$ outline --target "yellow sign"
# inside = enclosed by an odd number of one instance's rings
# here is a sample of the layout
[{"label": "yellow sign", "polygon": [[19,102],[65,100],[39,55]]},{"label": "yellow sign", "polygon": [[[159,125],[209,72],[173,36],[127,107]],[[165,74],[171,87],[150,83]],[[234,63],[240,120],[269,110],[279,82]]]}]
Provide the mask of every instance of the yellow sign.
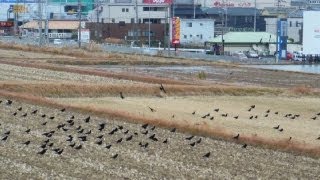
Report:
[{"label": "yellow sign", "polygon": [[26,7],[23,5],[14,5],[13,8],[13,12],[16,13],[23,13],[27,11]]}]

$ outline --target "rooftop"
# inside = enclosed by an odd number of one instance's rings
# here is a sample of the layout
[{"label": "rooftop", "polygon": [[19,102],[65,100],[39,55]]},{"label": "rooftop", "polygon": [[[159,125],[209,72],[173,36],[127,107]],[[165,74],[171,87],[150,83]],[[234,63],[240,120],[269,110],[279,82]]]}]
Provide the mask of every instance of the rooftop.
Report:
[{"label": "rooftop", "polygon": [[[79,21],[49,21],[48,24],[48,29],[57,29],[57,30],[61,29],[67,30],[65,29],[72,30],[78,29],[79,25]],[[31,21],[29,22],[24,24],[19,27],[23,28],[30,29],[35,29],[39,28],[38,21]],[[45,28],[45,24],[43,21],[42,26],[42,28]]]}]

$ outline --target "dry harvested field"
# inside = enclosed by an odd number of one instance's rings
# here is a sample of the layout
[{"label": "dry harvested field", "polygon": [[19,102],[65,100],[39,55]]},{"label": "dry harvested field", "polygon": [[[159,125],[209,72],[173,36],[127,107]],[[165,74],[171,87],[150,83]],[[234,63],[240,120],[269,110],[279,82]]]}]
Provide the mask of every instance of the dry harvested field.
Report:
[{"label": "dry harvested field", "polygon": [[[31,48],[25,53],[25,47],[15,47],[9,51],[5,49],[0,51],[0,175],[2,179],[122,179],[320,179],[320,107],[318,83],[319,75],[261,70],[239,67],[239,65],[207,62],[139,56],[135,55],[107,54],[83,52],[83,57],[75,56],[70,52],[48,49],[44,54]],[[162,70],[146,65],[151,60],[159,67],[174,64],[181,66],[196,67],[204,66],[216,69],[211,73],[207,73],[205,78],[197,78],[197,73],[191,74],[175,71]],[[99,68],[91,65],[116,63],[121,66]],[[133,65],[141,65],[142,61],[145,67],[135,71]],[[279,81],[274,79],[279,76]]]}]

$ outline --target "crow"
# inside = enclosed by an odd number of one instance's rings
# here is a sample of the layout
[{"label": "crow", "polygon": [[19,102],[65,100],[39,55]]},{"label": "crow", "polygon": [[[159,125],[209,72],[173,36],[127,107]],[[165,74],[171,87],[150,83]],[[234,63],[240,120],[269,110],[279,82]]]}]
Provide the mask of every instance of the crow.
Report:
[{"label": "crow", "polygon": [[87,137],[85,136],[79,136],[78,138],[82,141],[87,141]]},{"label": "crow", "polygon": [[258,117],[258,115],[257,115],[253,118],[257,119]]},{"label": "crow", "polygon": [[8,137],[8,135],[4,137],[3,136],[2,141],[6,141]]},{"label": "crow", "polygon": [[239,116],[235,116],[234,119],[238,119]]},{"label": "crow", "polygon": [[268,117],[268,114],[267,114],[263,117]]},{"label": "crow", "polygon": [[79,126],[75,129],[78,130],[82,129],[81,128],[81,126]]},{"label": "crow", "polygon": [[185,138],[187,140],[191,140],[194,136],[192,134],[192,136]]},{"label": "crow", "polygon": [[45,144],[47,143],[43,144],[39,147],[42,148],[44,148],[42,149],[46,148],[47,144]]},{"label": "crow", "polygon": [[61,129],[65,132],[69,130],[70,129],[63,128]]},{"label": "crow", "polygon": [[95,142],[95,144],[102,145],[102,140]]},{"label": "crow", "polygon": [[4,133],[4,135],[8,135],[12,132],[10,131],[8,131]]},{"label": "crow", "polygon": [[153,131],[154,129],[155,131],[155,126],[154,126],[151,128],[149,129]]},{"label": "crow", "polygon": [[59,124],[57,127],[57,129],[59,129],[63,128],[66,124]]},{"label": "crow", "polygon": [[52,147],[54,143],[51,143],[47,145],[50,147]]},{"label": "crow", "polygon": [[316,116],[310,119],[316,120],[318,118]]},{"label": "crow", "polygon": [[146,148],[148,147],[149,143],[148,142],[144,144],[143,147]]},{"label": "crow", "polygon": [[202,138],[198,139],[196,142],[197,144],[201,143],[202,139]]},{"label": "crow", "polygon": [[133,136],[132,135],[128,137],[127,136],[126,141],[128,141],[132,140]]},{"label": "crow", "polygon": [[82,148],[82,147],[81,143],[79,146],[75,147],[76,150],[78,150]]},{"label": "crow", "polygon": [[166,92],[162,84],[160,86],[160,90],[164,92],[165,94]]},{"label": "crow", "polygon": [[266,112],[266,113],[270,113],[270,109],[269,108]]},{"label": "crow", "polygon": [[74,119],[75,118],[73,114],[70,118],[70,119]]},{"label": "crow", "polygon": [[89,123],[90,119],[90,116],[88,116],[88,117],[84,119],[85,123]]},{"label": "crow", "polygon": [[275,127],[272,128],[276,129],[279,129],[280,125],[279,125]]},{"label": "crow", "polygon": [[176,130],[176,128],[174,128],[169,132],[175,132]]},{"label": "crow", "polygon": [[11,115],[16,116],[17,114],[17,112],[15,112]]},{"label": "crow", "polygon": [[118,128],[114,128],[111,132],[107,133],[110,135],[114,135],[113,134],[118,131]]},{"label": "crow", "polygon": [[110,149],[112,145],[110,144],[111,145],[106,145],[105,148]]},{"label": "crow", "polygon": [[212,120],[214,119],[214,116],[213,116],[209,119]]},{"label": "crow", "polygon": [[191,114],[194,115],[195,115],[196,112],[195,111]]},{"label": "crow", "polygon": [[116,143],[121,143],[122,142],[122,138],[121,138],[117,140]]},{"label": "crow", "polygon": [[44,126],[48,123],[46,122],[42,123],[42,125]]},{"label": "crow", "polygon": [[69,139],[65,140],[70,142],[74,139],[73,138],[70,134],[68,137],[69,137]]},{"label": "crow", "polygon": [[213,110],[216,112],[219,112],[219,108]]},{"label": "crow", "polygon": [[278,112],[273,113],[277,115],[280,113]]},{"label": "crow", "polygon": [[65,121],[70,124],[71,123],[74,121],[70,119],[70,120]]},{"label": "crow", "polygon": [[278,130],[281,132],[283,132],[284,129],[282,128]]},{"label": "crow", "polygon": [[254,116],[250,116],[249,119],[253,119]]},{"label": "crow", "polygon": [[10,105],[14,102],[11,100],[7,100],[6,103],[6,105]]},{"label": "crow", "polygon": [[291,141],[292,137],[291,138],[290,136],[288,141]]},{"label": "crow", "polygon": [[46,144],[51,140],[49,139],[48,139],[43,142]]},{"label": "crow", "polygon": [[207,116],[205,115],[201,117],[201,118],[205,119]]},{"label": "crow", "polygon": [[318,113],[315,115],[320,116],[320,113]]},{"label": "crow", "polygon": [[148,134],[148,130],[144,131],[146,132],[140,132],[145,135]]},{"label": "crow", "polygon": [[149,124],[145,124],[141,126],[142,128],[146,129],[148,125]]},{"label": "crow", "polygon": [[55,152],[59,155],[61,155],[64,150],[65,149],[59,149],[61,150]]},{"label": "crow", "polygon": [[241,147],[244,148],[248,147],[247,146],[247,144],[245,144]]},{"label": "crow", "polygon": [[119,125],[118,124],[118,129],[122,130],[123,128],[123,126]]},{"label": "crow", "polygon": [[174,116],[176,115],[172,115],[172,118],[176,117]]},{"label": "crow", "polygon": [[25,113],[20,117],[26,117],[27,115],[27,113]]},{"label": "crow", "polygon": [[64,108],[59,111],[64,112],[65,112],[66,109]]},{"label": "crow", "polygon": [[233,139],[237,139],[238,140],[240,135],[238,133],[237,135],[233,137]]},{"label": "crow", "polygon": [[228,113],[223,114],[220,116],[224,117],[227,117],[228,115]]},{"label": "crow", "polygon": [[90,130],[86,132],[84,133],[86,134],[91,134],[92,131]]},{"label": "crow", "polygon": [[27,141],[22,144],[29,146],[27,145],[29,145],[31,141]]},{"label": "crow", "polygon": [[123,99],[126,97],[124,97],[122,92],[120,92],[120,96],[122,100]]},{"label": "crow", "polygon": [[148,106],[148,108],[149,108],[151,112],[155,112],[156,110]]},{"label": "crow", "polygon": [[102,139],[104,135],[100,135],[95,138]]},{"label": "crow", "polygon": [[203,156],[203,157],[208,158],[209,158],[211,153],[209,152],[204,155]]},{"label": "crow", "polygon": [[165,144],[168,143],[168,139],[166,139],[162,142]]},{"label": "crow", "polygon": [[116,154],[111,157],[111,158],[116,159],[118,156],[118,154]]},{"label": "crow", "polygon": [[253,108],[249,108],[248,111],[250,112],[252,109]]},{"label": "crow", "polygon": [[194,147],[196,143],[197,142],[192,142],[194,143],[188,144],[193,147]]},{"label": "crow", "polygon": [[149,138],[154,141],[158,141],[158,139],[154,137],[155,138]]},{"label": "crow", "polygon": [[155,134],[152,134],[152,135],[148,137],[151,139],[155,137]]},{"label": "crow", "polygon": [[316,139],[319,140],[320,140],[320,136]]},{"label": "crow", "polygon": [[20,107],[16,110],[21,111],[22,111],[22,107]]},{"label": "crow", "polygon": [[105,128],[106,123],[101,123],[100,125],[99,123],[99,127],[98,130],[101,131]]},{"label": "crow", "polygon": [[42,118],[45,118],[46,116],[46,114],[41,115]]},{"label": "crow", "polygon": [[38,154],[42,155],[46,153],[47,149],[43,149],[43,150],[38,152],[37,154]]},{"label": "crow", "polygon": [[32,130],[30,129],[28,129],[24,132],[28,133]]},{"label": "crow", "polygon": [[56,117],[52,116],[48,118],[50,119],[51,120],[52,120]]},{"label": "crow", "polygon": [[75,145],[75,141],[74,143],[69,145],[69,146],[73,148],[76,144]]},{"label": "crow", "polygon": [[124,134],[128,134],[129,130],[125,130],[127,131],[123,132]]}]

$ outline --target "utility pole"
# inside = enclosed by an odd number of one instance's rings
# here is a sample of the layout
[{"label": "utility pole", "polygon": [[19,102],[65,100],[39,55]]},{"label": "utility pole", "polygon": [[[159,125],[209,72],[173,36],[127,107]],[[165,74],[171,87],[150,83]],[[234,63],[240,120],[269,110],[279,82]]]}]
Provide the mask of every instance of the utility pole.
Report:
[{"label": "utility pole", "polygon": [[78,11],[79,21],[79,25],[78,32],[79,30],[78,35],[78,47],[81,48],[81,0],[78,0]]},{"label": "utility pole", "polygon": [[150,50],[151,42],[151,35],[150,34],[151,29],[150,25],[151,27],[150,14],[151,16],[150,12],[151,8],[150,10],[150,3],[149,6],[149,18],[148,31],[148,43],[149,41],[148,45]]},{"label": "utility pole", "polygon": [[135,16],[136,15],[135,19],[136,19],[134,26],[134,41],[136,41],[137,43],[138,39],[138,28],[137,27],[139,22],[138,11],[138,0],[136,0],[135,3],[135,14],[136,12]]},{"label": "utility pole", "polygon": [[254,32],[256,32],[256,28],[257,14],[257,7],[256,0],[254,2],[254,8],[255,6],[254,13]]},{"label": "utility pole", "polygon": [[195,1],[197,0],[193,0],[193,6],[194,4],[193,13],[193,17],[195,20],[196,16],[196,2]]},{"label": "utility pole", "polygon": [[42,32],[43,29],[42,24],[42,12],[43,14],[42,0],[38,0],[38,26],[39,30],[38,28],[39,34],[39,45],[41,48],[43,39],[42,35],[43,37]]}]

